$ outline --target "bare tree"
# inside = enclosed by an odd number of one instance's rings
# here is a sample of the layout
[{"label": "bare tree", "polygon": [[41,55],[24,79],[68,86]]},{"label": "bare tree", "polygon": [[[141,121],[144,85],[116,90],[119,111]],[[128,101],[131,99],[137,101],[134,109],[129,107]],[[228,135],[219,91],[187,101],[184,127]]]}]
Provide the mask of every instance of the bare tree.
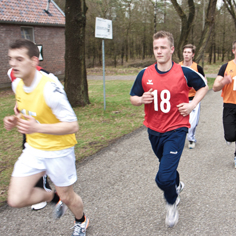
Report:
[{"label": "bare tree", "polygon": [[236,4],[235,0],[223,0],[227,9],[232,17],[235,25],[235,30],[236,28],[236,11],[235,13]]},{"label": "bare tree", "polygon": [[208,43],[211,33],[214,23],[215,18],[216,6],[217,0],[210,0],[208,5],[206,18],[205,21],[205,25],[202,33],[201,38],[197,47],[197,49],[195,55],[195,60],[198,64],[202,58],[204,54],[205,49]]},{"label": "bare tree", "polygon": [[85,60],[85,36],[86,16],[87,8],[85,0],[66,0],[65,11],[66,18],[65,37],[66,44],[65,61],[65,90],[72,107],[79,106],[84,106],[90,103],[89,101],[88,90],[86,69]]},{"label": "bare tree", "polygon": [[190,33],[193,26],[193,22],[195,14],[195,6],[193,0],[188,0],[188,11],[189,9],[188,17],[186,14],[179,4],[178,4],[177,0],[171,0],[172,3],[176,11],[181,19],[181,24],[182,24],[180,37],[179,38],[177,48],[177,54],[180,60],[181,57],[182,59],[182,49],[184,45],[188,42],[188,38]]}]

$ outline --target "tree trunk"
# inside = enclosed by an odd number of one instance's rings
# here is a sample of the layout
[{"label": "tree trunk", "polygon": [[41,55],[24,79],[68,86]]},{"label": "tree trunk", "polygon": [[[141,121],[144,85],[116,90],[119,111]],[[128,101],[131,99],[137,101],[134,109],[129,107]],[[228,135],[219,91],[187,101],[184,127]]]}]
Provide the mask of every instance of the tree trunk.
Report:
[{"label": "tree trunk", "polygon": [[143,48],[142,53],[142,60],[146,59],[145,58],[146,52],[146,23],[145,21],[143,32],[143,37],[142,50]]},{"label": "tree trunk", "polygon": [[87,78],[85,60],[85,36],[86,14],[87,8],[85,0],[66,0],[65,13],[66,17],[65,38],[66,45],[65,58],[65,90],[67,94],[68,99],[72,107],[80,106],[84,106],[90,103],[89,101],[88,90]]},{"label": "tree trunk", "polygon": [[193,26],[193,22],[195,14],[195,6],[193,0],[188,0],[189,12],[188,18],[187,16],[176,0],[171,0],[172,3],[181,20],[181,26],[182,24],[181,30],[181,34],[178,42],[177,49],[176,48],[179,59],[182,59],[182,50],[184,45],[188,42],[188,38],[190,33]]},{"label": "tree trunk", "polygon": [[215,23],[214,22],[213,28],[212,43],[213,58],[213,64],[217,63],[216,62],[216,42],[215,37],[216,39]]},{"label": "tree trunk", "polygon": [[198,64],[200,60],[201,60],[204,54],[204,52],[210,37],[213,25],[214,25],[215,15],[216,6],[217,0],[210,0],[208,5],[207,14],[205,22],[204,30],[203,30],[201,38],[199,42],[195,56],[195,59]]},{"label": "tree trunk", "polygon": [[123,67],[124,61],[124,42],[122,42],[121,55],[121,64]]},{"label": "tree trunk", "polygon": [[208,63],[211,64],[212,62],[212,57],[213,45],[211,45],[210,48],[208,60]]}]

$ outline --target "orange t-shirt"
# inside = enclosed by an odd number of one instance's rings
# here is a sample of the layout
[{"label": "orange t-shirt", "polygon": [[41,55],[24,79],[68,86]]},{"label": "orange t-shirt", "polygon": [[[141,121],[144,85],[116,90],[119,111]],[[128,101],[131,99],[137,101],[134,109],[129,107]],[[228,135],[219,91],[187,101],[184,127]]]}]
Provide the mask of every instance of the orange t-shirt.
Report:
[{"label": "orange t-shirt", "polygon": [[[196,90],[193,88],[192,87],[189,91],[188,97],[194,97],[196,93]],[[193,62],[191,66],[192,69],[198,72],[197,65],[197,63]],[[183,65],[183,61],[182,61],[178,64]]]},{"label": "orange t-shirt", "polygon": [[221,95],[223,98],[223,102],[225,103],[229,103],[236,104],[236,70],[236,63],[235,65],[234,60],[230,61],[229,61],[227,66],[225,70],[225,73],[230,74],[232,79],[232,82],[228,84],[227,84],[222,88],[222,92]]}]

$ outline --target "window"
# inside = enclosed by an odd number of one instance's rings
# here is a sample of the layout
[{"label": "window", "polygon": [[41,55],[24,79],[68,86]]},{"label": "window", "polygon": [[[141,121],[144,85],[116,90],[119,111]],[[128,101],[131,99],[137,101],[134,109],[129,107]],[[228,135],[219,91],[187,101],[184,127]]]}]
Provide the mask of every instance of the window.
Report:
[{"label": "window", "polygon": [[32,27],[21,27],[21,38],[31,40],[33,43],[34,41],[34,32]]}]

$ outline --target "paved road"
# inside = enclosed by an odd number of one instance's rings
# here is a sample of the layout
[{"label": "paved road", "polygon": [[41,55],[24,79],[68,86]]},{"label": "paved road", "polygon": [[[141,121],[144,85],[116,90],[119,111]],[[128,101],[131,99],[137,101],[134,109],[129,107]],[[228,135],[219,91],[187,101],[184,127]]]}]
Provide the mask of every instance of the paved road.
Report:
[{"label": "paved road", "polygon": [[[143,127],[132,133],[123,137],[113,144],[78,164],[78,181],[75,185],[76,192],[80,194],[84,201],[86,215],[90,218],[90,226],[87,231],[87,236],[129,236],[146,235],[150,236],[163,235],[236,235],[236,190],[235,185],[236,171],[233,164],[234,145],[227,146],[223,138],[222,121],[222,101],[219,93],[214,93],[211,89],[202,103],[200,123],[197,129],[197,142],[195,150],[188,150],[186,144],[179,167],[181,178],[185,184],[185,188],[181,195],[179,210],[180,215],[179,222],[172,230],[165,227],[165,207],[162,192],[157,188],[154,180],[158,166],[158,162],[151,149],[147,136],[146,129]],[[40,235],[65,236],[71,235],[72,230],[70,228],[73,224],[73,217],[69,211],[59,220],[55,222],[51,217],[52,206],[48,206],[39,212],[31,211],[29,207],[21,209],[15,209],[5,206],[0,209],[0,235],[13,235],[23,236],[32,235],[36,236]]]}]

